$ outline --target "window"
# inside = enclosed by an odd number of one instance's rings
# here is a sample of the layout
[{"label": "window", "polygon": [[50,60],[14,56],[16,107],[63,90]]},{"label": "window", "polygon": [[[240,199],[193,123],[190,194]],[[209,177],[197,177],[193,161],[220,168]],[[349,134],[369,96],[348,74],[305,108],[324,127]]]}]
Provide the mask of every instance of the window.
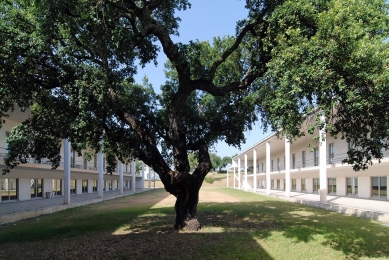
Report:
[{"label": "window", "polygon": [[88,180],[82,180],[82,193],[88,193]]},{"label": "window", "polygon": [[273,168],[274,164],[273,166],[273,160],[271,160],[271,171],[273,171],[274,167]]},{"label": "window", "polygon": [[84,157],[83,160],[83,169],[87,169],[87,162],[88,162],[86,157]]},{"label": "window", "polygon": [[331,194],[336,194],[336,178],[328,178],[328,193]]},{"label": "window", "polygon": [[334,143],[330,143],[329,146],[329,164],[333,164],[335,163],[334,156]]},{"label": "window", "polygon": [[93,180],[92,185],[92,190],[93,192],[97,192],[98,190],[98,181],[97,180]]},{"label": "window", "polygon": [[31,185],[30,190],[31,198],[43,197],[42,196],[42,189],[43,179],[31,179]]},{"label": "window", "polygon": [[70,180],[70,194],[76,194],[76,180]]},{"label": "window", "polygon": [[372,177],[372,196],[375,197],[382,198],[386,198],[387,196],[387,177],[385,176],[383,177]]},{"label": "window", "polygon": [[303,178],[301,180],[301,191],[306,191],[306,180],[307,179]]},{"label": "window", "polygon": [[114,184],[113,187],[114,185],[113,189],[115,190],[118,190],[118,181],[116,180],[114,180]]},{"label": "window", "polygon": [[103,185],[103,191],[107,190],[106,189],[106,180],[104,180]]},{"label": "window", "polygon": [[295,169],[295,154],[292,154],[292,169]]},{"label": "window", "polygon": [[351,178],[347,178],[347,195],[352,196],[354,196],[358,194],[358,178],[356,177],[349,177]]},{"label": "window", "polygon": [[280,171],[280,158],[277,158],[277,171]]},{"label": "window", "polygon": [[277,179],[277,190],[280,190],[280,179]]},{"label": "window", "polygon": [[320,186],[320,178],[313,178],[313,191],[314,193],[318,193]]},{"label": "window", "polygon": [[302,166],[303,168],[306,167],[306,155],[305,151],[302,151]]},{"label": "window", "polygon": [[262,161],[262,173],[264,170],[264,163]]},{"label": "window", "polygon": [[274,189],[274,179],[272,179],[271,182],[271,189]]},{"label": "window", "polygon": [[13,200],[17,200],[18,198],[18,179],[0,179],[1,183],[1,200],[4,201]]},{"label": "window", "polygon": [[59,196],[61,195],[62,185],[62,180],[60,179],[54,179],[53,182],[53,186],[52,191],[53,189],[53,195],[55,196]]},{"label": "window", "polygon": [[73,150],[71,150],[71,161],[70,159],[71,163],[71,167],[74,168],[75,166],[75,151]]},{"label": "window", "polygon": [[109,186],[109,190],[112,190],[113,189],[112,180],[111,180],[109,181],[108,182]]},{"label": "window", "polygon": [[97,155],[94,155],[94,169],[97,170]]},{"label": "window", "polygon": [[318,166],[319,164],[319,152],[318,148],[314,148],[314,166]]},{"label": "window", "polygon": [[297,187],[296,183],[296,179],[292,179],[291,181],[293,182],[291,182],[292,186],[291,189],[292,187],[292,191],[296,191],[296,185]]}]

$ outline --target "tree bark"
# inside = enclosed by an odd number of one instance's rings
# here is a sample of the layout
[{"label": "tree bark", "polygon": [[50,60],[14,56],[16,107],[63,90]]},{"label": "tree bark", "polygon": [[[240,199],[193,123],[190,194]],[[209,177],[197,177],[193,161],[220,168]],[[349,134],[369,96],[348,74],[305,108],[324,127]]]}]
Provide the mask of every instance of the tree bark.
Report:
[{"label": "tree bark", "polygon": [[200,229],[201,225],[197,218],[197,207],[199,199],[199,192],[201,185],[198,185],[196,179],[190,174],[181,186],[179,193],[177,197],[175,205],[176,217],[174,228],[177,229],[182,229],[188,231],[196,231]]}]

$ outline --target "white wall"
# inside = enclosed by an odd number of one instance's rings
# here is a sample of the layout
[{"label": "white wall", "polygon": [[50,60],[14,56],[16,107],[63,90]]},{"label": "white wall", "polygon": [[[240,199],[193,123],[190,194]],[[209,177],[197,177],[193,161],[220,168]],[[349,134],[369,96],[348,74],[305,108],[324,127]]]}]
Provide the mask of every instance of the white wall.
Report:
[{"label": "white wall", "polygon": [[30,200],[31,198],[30,187],[31,189],[31,179],[19,179],[19,185],[18,190],[19,194],[18,195],[18,200],[21,201]]},{"label": "white wall", "polygon": [[365,176],[361,177],[358,177],[358,197],[361,198],[370,198],[371,196],[371,177],[369,176]]},{"label": "white wall", "polygon": [[336,178],[336,195],[339,196],[346,196],[347,194],[347,188],[346,177],[340,177]]},{"label": "white wall", "polygon": [[76,194],[82,194],[82,180],[80,179],[76,179]]}]

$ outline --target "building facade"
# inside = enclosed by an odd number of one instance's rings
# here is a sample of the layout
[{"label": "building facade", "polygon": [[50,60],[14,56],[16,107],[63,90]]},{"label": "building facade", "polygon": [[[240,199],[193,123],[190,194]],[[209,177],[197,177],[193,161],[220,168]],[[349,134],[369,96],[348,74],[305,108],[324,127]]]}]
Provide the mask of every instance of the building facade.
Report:
[{"label": "building facade", "polygon": [[[323,131],[314,133],[324,137],[324,141],[313,141],[309,134],[291,143],[285,138],[278,138],[276,134],[272,134],[238,155],[232,158],[232,165],[229,171],[234,176],[227,181],[227,185],[246,190],[261,190],[269,194],[273,191],[280,190],[285,191],[285,195],[289,197],[291,192],[319,193],[321,202],[327,202],[327,195],[346,196],[368,199],[389,200],[387,189],[389,185],[389,151],[383,151],[384,157],[381,162],[373,161],[373,165],[364,171],[354,171],[351,165],[342,164],[342,160],[347,157],[347,152],[352,144],[343,139],[330,137]],[[308,146],[309,142],[313,147],[313,152]]]},{"label": "building facade", "polygon": [[[117,190],[119,194],[123,194],[123,190],[130,189],[134,192],[138,189],[144,190],[144,173],[146,169],[142,163],[142,173],[135,174],[135,159],[130,163],[123,165],[119,160],[115,172],[111,174],[104,173],[105,165],[105,158],[103,154],[98,154],[94,156],[89,160],[83,156],[79,156],[75,151],[70,150],[70,144],[66,139],[62,141],[60,166],[52,171],[50,161],[43,159],[39,161],[32,158],[29,159],[27,164],[21,164],[13,169],[9,174],[4,175],[0,175],[1,192],[0,203],[16,201],[21,201],[59,196],[63,196],[65,205],[70,203],[70,195],[77,194],[98,193],[101,198],[105,191],[113,191]],[[7,151],[7,144],[6,139],[9,135],[13,127],[19,124],[27,118],[28,114],[17,111],[13,111],[0,130],[0,169],[5,168],[4,161]],[[66,145],[69,149],[66,153]]]}]

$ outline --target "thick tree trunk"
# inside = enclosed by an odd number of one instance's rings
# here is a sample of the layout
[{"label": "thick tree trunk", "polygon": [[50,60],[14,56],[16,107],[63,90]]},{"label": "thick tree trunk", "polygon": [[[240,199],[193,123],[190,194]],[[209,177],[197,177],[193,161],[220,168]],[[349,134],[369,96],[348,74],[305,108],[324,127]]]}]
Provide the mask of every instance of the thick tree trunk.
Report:
[{"label": "thick tree trunk", "polygon": [[174,228],[177,229],[181,229],[189,231],[198,231],[201,227],[200,223],[197,219],[197,206],[199,198],[199,194],[200,186],[191,184],[187,189],[184,185],[181,190],[180,188],[180,192],[177,198],[175,206],[176,218]]}]

